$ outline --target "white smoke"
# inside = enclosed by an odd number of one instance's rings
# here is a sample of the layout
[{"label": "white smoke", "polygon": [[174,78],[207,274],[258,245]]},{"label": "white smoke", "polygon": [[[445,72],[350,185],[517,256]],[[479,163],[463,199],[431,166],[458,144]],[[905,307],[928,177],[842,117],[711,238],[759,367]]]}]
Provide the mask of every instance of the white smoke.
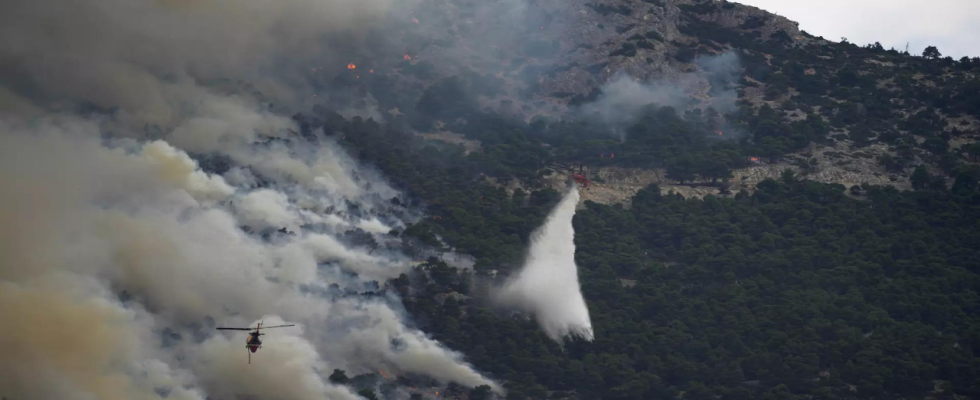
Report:
[{"label": "white smoke", "polygon": [[696,61],[701,70],[651,82],[642,82],[622,72],[618,72],[605,84],[601,88],[601,93],[595,101],[582,105],[579,110],[584,117],[592,119],[607,125],[621,138],[625,138],[625,130],[638,121],[641,111],[651,105],[672,107],[681,112],[694,106],[703,107],[710,107],[723,114],[729,113],[737,109],[738,94],[732,85],[737,82],[741,68],[740,59],[735,51],[727,51],[720,54],[699,57]]},{"label": "white smoke", "polygon": [[[228,200],[236,190],[218,176],[206,174],[184,153],[159,141],[136,145],[127,142],[101,141],[96,125],[76,119],[44,120],[32,128],[0,122],[0,220],[5,221],[0,230],[0,317],[11,323],[0,338],[18,350],[0,360],[0,388],[15,398],[110,399],[155,398],[159,389],[176,398],[199,399],[209,395],[251,394],[264,397],[274,393],[292,398],[357,398],[346,389],[322,383],[333,367],[365,373],[383,368],[390,373],[421,374],[466,385],[496,385],[465,364],[461,356],[407,326],[386,299],[365,300],[357,296],[332,299],[328,286],[352,282],[319,269],[322,262],[333,262],[365,279],[382,279],[403,273],[408,265],[398,259],[372,255],[345,246],[328,234],[303,231],[267,242],[238,228],[245,220],[292,223],[296,213],[286,193],[263,189],[242,195],[244,205],[236,213]],[[303,330],[272,332],[251,370],[245,367],[243,337],[222,338],[190,327],[206,320],[248,326],[258,320],[278,321],[277,317],[300,324]],[[159,344],[164,327],[183,338],[169,345]],[[25,312],[44,314],[44,318],[32,318]],[[124,290],[128,301],[117,300]]]},{"label": "white smoke", "polygon": [[155,141],[143,146],[143,155],[148,159],[148,163],[159,166],[165,180],[170,181],[184,187],[186,191],[196,199],[213,202],[221,200],[231,195],[235,191],[221,176],[211,176],[197,170],[197,163],[190,158],[187,154],[174,148],[164,141]]},{"label": "white smoke", "polygon": [[145,123],[171,127],[187,118],[188,107],[222,107],[234,103],[234,98],[218,101],[197,83],[223,81],[231,83],[248,80],[252,90],[271,97],[289,100],[295,89],[287,87],[287,73],[274,74],[271,67],[281,65],[283,59],[309,63],[326,55],[321,43],[324,35],[364,28],[381,23],[386,13],[396,2],[392,0],[285,0],[271,3],[259,0],[243,0],[232,3],[216,0],[103,0],[80,2],[69,0],[27,1],[16,0],[3,3],[5,11],[0,18],[0,58],[5,60],[4,72],[37,95],[50,94],[59,96],[59,100],[84,100],[101,107],[120,107],[120,119],[141,127]]},{"label": "white smoke", "polygon": [[580,289],[577,268],[574,258],[575,251],[573,219],[579,199],[579,194],[576,188],[571,188],[547,218],[543,226],[533,233],[531,246],[523,269],[496,294],[497,299],[504,304],[522,309],[533,314],[543,330],[552,339],[561,343],[565,337],[576,336],[589,341],[593,340],[594,336],[588,309]]},{"label": "white smoke", "polygon": [[[404,257],[391,251],[375,252],[345,246],[336,236],[352,226],[379,234],[405,223],[389,213],[390,199],[399,195],[376,173],[355,161],[328,138],[314,144],[265,139],[293,139],[294,123],[265,105],[270,98],[300,105],[305,92],[288,83],[288,71],[309,60],[330,59],[320,39],[340,31],[355,31],[382,21],[394,0],[307,0],[261,1],[113,0],[36,2],[17,0],[6,3],[0,18],[0,195],[0,340],[8,350],[0,360],[0,394],[16,399],[198,399],[246,396],[306,399],[357,399],[349,389],[324,383],[334,367],[361,374],[384,368],[388,373],[428,375],[442,382],[500,387],[465,363],[460,354],[443,347],[403,321],[397,299],[347,295],[373,281],[395,276],[409,268]],[[270,332],[252,365],[246,364],[244,336],[216,335],[214,324],[249,326],[260,320],[293,322],[300,326]],[[224,156],[234,165],[222,176],[205,172],[189,154]],[[97,120],[71,111],[80,104],[99,111]]]},{"label": "white smoke", "polygon": [[644,84],[624,73],[618,72],[601,88],[602,92],[595,101],[581,106],[581,111],[584,116],[595,119],[609,126],[621,138],[625,137],[625,130],[638,120],[640,111],[652,104],[679,107],[687,96],[682,88],[674,84],[665,82],[657,82]]},{"label": "white smoke", "polygon": [[380,234],[384,234],[390,232],[391,228],[386,225],[382,222],[376,218],[373,218],[369,220],[363,220],[358,224],[358,228],[368,232]]}]

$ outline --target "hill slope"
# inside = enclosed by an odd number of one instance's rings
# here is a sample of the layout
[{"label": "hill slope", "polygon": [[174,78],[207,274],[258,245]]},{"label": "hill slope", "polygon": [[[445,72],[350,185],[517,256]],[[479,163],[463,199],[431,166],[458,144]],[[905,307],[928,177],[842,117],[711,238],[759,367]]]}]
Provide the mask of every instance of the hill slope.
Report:
[{"label": "hill slope", "polygon": [[[521,131],[533,141],[551,146],[546,160],[595,168],[611,166],[667,169],[664,185],[727,181],[733,190],[750,189],[765,176],[788,167],[821,181],[853,185],[863,183],[886,184],[908,190],[915,166],[951,179],[976,166],[980,120],[977,97],[979,61],[916,57],[871,45],[865,47],[827,41],[799,31],[795,23],[755,8],[724,1],[509,1],[490,2],[424,1],[403,31],[378,33],[375,41],[354,50],[350,58],[379,72],[345,71],[328,79],[321,70],[312,78],[325,87],[348,95],[333,97],[333,108],[346,114],[379,117],[396,126],[438,137],[453,132],[492,147],[503,130]],[[680,120],[663,123],[687,123],[688,133],[666,138],[663,132],[643,132],[643,118],[658,118],[647,105],[671,106]],[[485,172],[505,182],[518,176],[512,168]],[[691,192],[695,195],[725,192],[707,187]],[[351,104],[363,106],[361,112],[351,111]]]},{"label": "hill slope", "polygon": [[[511,398],[726,399],[960,398],[980,395],[974,377],[980,374],[978,304],[980,171],[977,167],[976,61],[922,58],[870,46],[831,42],[808,35],[783,18],[732,2],[655,1],[530,2],[517,13],[486,13],[490,3],[431,2],[446,18],[420,19],[422,41],[408,34],[399,40],[422,43],[384,77],[388,95],[377,89],[372,77],[344,81],[348,88],[361,87],[385,111],[385,126],[356,118],[346,122],[322,108],[309,128],[344,133],[344,143],[361,158],[375,163],[412,196],[424,200],[430,217],[401,233],[411,243],[452,249],[476,256],[475,276],[433,258],[392,283],[413,316],[438,339],[463,352],[478,367],[505,381]],[[519,265],[530,234],[556,199],[566,171],[553,165],[582,166],[593,180],[576,221],[576,257],[596,331],[596,343],[569,342],[563,352],[528,321],[497,313],[484,299],[487,288]],[[513,28],[497,37],[490,34],[495,23]],[[631,204],[629,209],[590,202]]]},{"label": "hill slope", "polygon": [[[727,1],[660,0],[160,1],[15,2],[0,16],[4,62],[0,70],[0,177],[0,238],[0,310],[13,312],[3,340],[14,352],[0,368],[17,398],[125,397],[254,398],[278,395],[297,397],[487,400],[503,394],[512,399],[779,399],[980,398],[980,188],[977,59],[951,60],[931,50],[922,57],[812,37],[784,18]],[[573,255],[595,340],[555,343],[528,315],[492,302],[495,289],[522,267],[534,231],[558,202],[574,171],[591,179],[572,221],[576,251],[558,258],[568,279]],[[299,326],[278,332],[253,366],[215,325],[244,326],[261,321]],[[93,333],[112,325],[115,336],[90,335],[63,347],[35,334],[55,322]],[[568,298],[538,283],[513,289],[549,305],[528,310],[560,310]],[[571,251],[566,218],[561,248]]]}]

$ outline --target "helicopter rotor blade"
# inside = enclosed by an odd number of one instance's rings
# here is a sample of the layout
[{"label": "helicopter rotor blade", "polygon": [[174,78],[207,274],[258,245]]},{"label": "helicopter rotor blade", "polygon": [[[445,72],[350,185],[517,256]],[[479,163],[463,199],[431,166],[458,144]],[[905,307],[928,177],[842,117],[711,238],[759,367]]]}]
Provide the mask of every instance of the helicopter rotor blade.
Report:
[{"label": "helicopter rotor blade", "polygon": [[262,329],[278,328],[281,327],[286,327],[295,326],[295,324],[290,324],[286,325],[270,326],[262,327]]},{"label": "helicopter rotor blade", "polygon": [[255,329],[253,328],[234,328],[222,327],[218,327],[217,330],[231,330],[250,331]]}]

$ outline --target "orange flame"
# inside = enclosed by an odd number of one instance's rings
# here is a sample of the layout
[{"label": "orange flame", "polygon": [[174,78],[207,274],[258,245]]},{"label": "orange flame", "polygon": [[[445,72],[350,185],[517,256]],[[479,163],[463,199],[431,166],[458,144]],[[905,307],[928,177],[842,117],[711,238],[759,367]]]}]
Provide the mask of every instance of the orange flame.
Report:
[{"label": "orange flame", "polygon": [[413,18],[412,21],[413,23],[418,24],[419,24],[419,20],[417,18]]},{"label": "orange flame", "polygon": [[751,161],[759,161],[759,158],[757,157],[751,157]]},{"label": "orange flame", "polygon": [[407,61],[411,61],[413,59],[410,55],[406,54],[404,54],[403,57],[403,59]]},{"label": "orange flame", "polygon": [[614,158],[615,154],[614,156],[614,153],[611,153],[610,156],[610,158]]},{"label": "orange flame", "polygon": [[347,65],[347,69],[350,70],[356,69],[356,65],[352,63],[350,63]]},{"label": "orange flame", "polygon": [[723,132],[721,131],[716,132],[719,134],[717,135],[723,135]]},{"label": "orange flame", "polygon": [[373,74],[374,72],[374,70],[372,69],[368,71],[370,72],[368,73]]}]

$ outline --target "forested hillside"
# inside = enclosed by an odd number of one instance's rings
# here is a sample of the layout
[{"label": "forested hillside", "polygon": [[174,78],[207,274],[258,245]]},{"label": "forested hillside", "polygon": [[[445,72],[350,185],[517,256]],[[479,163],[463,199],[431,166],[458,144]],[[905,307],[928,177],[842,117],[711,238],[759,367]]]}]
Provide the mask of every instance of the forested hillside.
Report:
[{"label": "forested hillside", "polygon": [[[457,249],[478,256],[476,278],[434,260],[392,284],[407,297],[406,308],[439,340],[465,352],[477,366],[507,380],[513,398],[542,398],[547,391],[573,392],[584,398],[686,398],[861,398],[978,395],[975,378],[980,372],[980,323],[977,319],[980,251],[980,198],[975,177],[961,177],[949,188],[923,170],[919,171],[918,190],[904,193],[889,187],[850,188],[808,182],[788,173],[779,181],[765,181],[754,194],[740,193],[731,198],[684,199],[652,187],[637,194],[631,209],[591,203],[575,218],[577,257],[597,333],[595,343],[571,342],[564,353],[530,322],[495,313],[480,297],[445,297],[445,293],[471,294],[490,282],[487,271],[516,265],[529,233],[558,196],[553,191],[509,194],[480,178],[478,161],[462,159],[462,149],[419,148],[412,151],[408,134],[382,131],[377,125],[356,122],[346,130],[364,142],[359,154],[378,163],[413,194],[429,202],[430,219],[403,232],[438,246],[434,232]],[[409,289],[428,279],[433,283]]]},{"label": "forested hillside", "polygon": [[[843,188],[800,182],[787,177],[785,182],[769,182],[754,195],[728,199],[685,200],[676,196],[660,196],[655,187],[641,193],[630,210],[593,204],[577,219],[579,264],[583,269],[584,289],[596,325],[596,343],[572,343],[564,353],[536,332],[535,326],[492,314],[479,306],[449,301],[439,306],[423,295],[408,303],[409,309],[427,320],[439,339],[467,351],[477,365],[507,378],[517,390],[539,399],[545,390],[574,390],[583,398],[636,399],[674,398],[683,392],[686,398],[823,398],[923,397],[935,391],[976,396],[978,330],[977,311],[977,207],[968,205],[971,200],[948,193],[901,194],[888,189],[869,188],[869,202],[850,200],[841,193]],[[960,219],[960,210],[971,218]]]},{"label": "forested hillside", "polygon": [[[934,46],[920,56],[872,44],[863,45],[825,40],[802,31],[790,20],[732,2],[684,0],[670,1],[523,2],[481,3],[433,0],[425,3],[420,22],[410,23],[400,38],[379,34],[349,56],[376,72],[319,70],[308,77],[316,87],[330,90],[332,99],[317,113],[303,112],[296,117],[309,132],[322,127],[329,109],[374,119],[404,130],[433,135],[458,134],[483,145],[484,173],[500,181],[525,180],[550,160],[597,170],[608,166],[664,169],[670,182],[717,187],[714,193],[727,194],[725,188],[741,186],[728,180],[735,171],[762,164],[789,167],[803,175],[825,173],[853,184],[872,182],[907,189],[916,166],[952,180],[976,167],[980,133],[979,58],[946,58]],[[540,143],[512,154],[515,135]],[[410,49],[406,54],[392,54],[392,47]]]},{"label": "forested hillside", "polygon": [[[952,60],[931,47],[922,57],[873,45],[830,42],[798,30],[794,23],[756,9],[722,1],[600,1],[575,7],[549,2],[531,3],[520,30],[527,45],[481,53],[449,42],[473,40],[448,11],[437,9],[414,35],[428,39],[387,74],[343,72],[326,85],[369,97],[383,113],[383,123],[368,118],[340,116],[338,107],[320,106],[295,116],[303,137],[334,136],[357,158],[377,166],[427,212],[426,218],[401,232],[406,252],[420,257],[449,250],[476,257],[474,271],[458,269],[433,258],[389,284],[418,323],[440,341],[464,353],[476,367],[505,382],[510,398],[725,399],[966,398],[980,396],[980,295],[980,203],[978,59]],[[664,170],[671,185],[696,184],[718,187],[717,195],[687,199],[655,185],[638,192],[628,206],[587,202],[575,219],[577,260],[595,328],[596,342],[570,342],[563,349],[546,338],[525,315],[500,312],[488,302],[486,292],[520,266],[530,238],[560,194],[542,180],[560,171],[552,163],[600,168],[612,166]],[[576,117],[614,94],[615,69],[656,83],[643,89],[656,92],[677,82],[691,82],[702,91],[680,100],[672,94],[660,102],[620,103],[633,112],[615,121]],[[740,191],[732,172],[762,163],[787,168],[783,176]],[[848,186],[810,182],[807,174],[830,167],[876,182]],[[728,54],[738,60],[732,76],[716,76],[707,60]],[[458,134],[479,146],[421,139],[419,134]],[[479,5],[446,1],[446,8],[480,20]],[[449,396],[483,398],[487,391],[456,389]],[[584,16],[571,25],[557,23],[577,12]],[[571,35],[567,41],[553,35],[562,28]],[[735,95],[732,107],[722,108],[727,95]],[[444,23],[449,30],[424,29]],[[871,158],[873,168],[856,161]]]}]

